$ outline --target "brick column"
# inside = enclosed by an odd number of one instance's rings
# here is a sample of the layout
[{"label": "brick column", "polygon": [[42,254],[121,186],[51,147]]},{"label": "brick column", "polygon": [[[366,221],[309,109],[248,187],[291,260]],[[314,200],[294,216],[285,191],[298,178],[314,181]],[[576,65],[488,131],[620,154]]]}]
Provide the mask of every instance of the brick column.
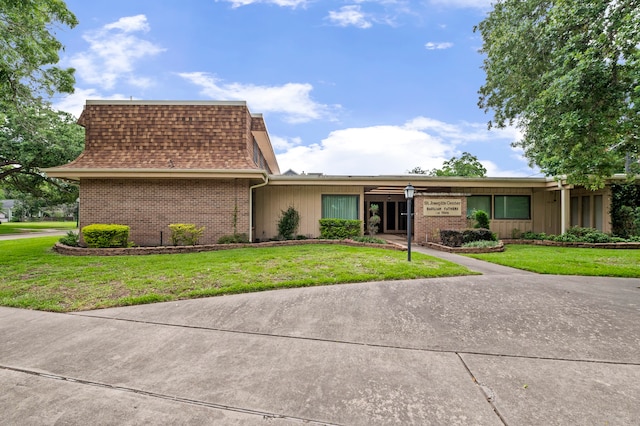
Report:
[{"label": "brick column", "polygon": [[440,230],[459,230],[467,228],[467,220],[466,216],[467,204],[467,194],[415,194],[414,221],[414,239],[416,243],[433,242],[440,242]]}]

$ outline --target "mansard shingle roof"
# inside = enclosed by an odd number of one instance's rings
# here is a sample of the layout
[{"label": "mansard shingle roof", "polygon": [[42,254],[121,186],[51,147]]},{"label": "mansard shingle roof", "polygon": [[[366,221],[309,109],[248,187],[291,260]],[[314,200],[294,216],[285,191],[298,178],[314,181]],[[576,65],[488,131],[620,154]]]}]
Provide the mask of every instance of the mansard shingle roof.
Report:
[{"label": "mansard shingle roof", "polygon": [[[268,150],[272,151],[262,116],[252,116],[244,102],[101,101],[88,101],[78,123],[86,128],[85,150],[76,160],[59,168],[84,169],[174,169],[178,170],[195,169],[238,170],[261,169],[253,160],[254,133],[260,132],[259,140],[268,142]],[[269,172],[278,173],[274,157]]]}]

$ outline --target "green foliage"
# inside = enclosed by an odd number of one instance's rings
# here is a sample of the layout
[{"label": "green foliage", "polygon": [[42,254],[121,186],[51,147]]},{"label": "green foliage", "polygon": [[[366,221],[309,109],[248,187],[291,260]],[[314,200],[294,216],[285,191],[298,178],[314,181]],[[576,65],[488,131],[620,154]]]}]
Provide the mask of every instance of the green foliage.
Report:
[{"label": "green foliage", "polygon": [[61,180],[49,178],[41,172],[41,169],[66,164],[79,156],[84,146],[84,128],[76,124],[73,116],[67,113],[53,110],[46,106],[23,107],[19,110],[9,109],[0,114],[5,119],[0,122],[0,182],[11,198],[26,199],[30,196],[44,200],[49,205],[72,203],[78,198],[77,186]]},{"label": "green foliage", "polygon": [[449,176],[472,177],[485,177],[487,171],[485,167],[480,163],[476,157],[465,151],[459,158],[453,157],[449,160],[444,162],[442,169],[433,169],[427,173],[431,176]]},{"label": "green foliage", "polygon": [[477,240],[479,241],[474,241],[468,242],[463,244],[462,247],[467,248],[490,248],[498,246],[499,243],[497,241],[485,240]]},{"label": "green foliage", "polygon": [[633,236],[640,235],[640,228],[637,224],[640,220],[640,212],[637,211],[640,206],[640,185],[632,183],[627,183],[619,184],[615,183],[611,185],[611,203],[610,210],[612,229],[612,234],[622,238],[628,238]]},{"label": "green foliage", "polygon": [[440,230],[440,240],[443,245],[451,247],[460,247],[467,243],[478,241],[497,241],[497,236],[488,229],[480,228],[472,228],[474,229],[454,230]]},{"label": "green foliage", "polygon": [[429,171],[425,170],[418,166],[417,166],[410,170],[408,170],[409,175],[410,174],[420,174],[425,175],[429,174]]},{"label": "green foliage", "polygon": [[278,223],[278,235],[279,239],[288,240],[294,239],[295,235],[297,232],[300,221],[300,216],[298,212],[294,207],[290,206],[286,211],[282,211]]},{"label": "green foliage", "polygon": [[356,236],[358,237],[353,237],[352,240],[357,242],[375,244],[386,244],[388,243],[384,240],[379,238],[368,236]]},{"label": "green foliage", "polygon": [[380,216],[378,214],[379,208],[378,204],[371,204],[369,209],[370,213],[367,224],[368,232],[371,237],[375,236],[378,231],[381,220]]},{"label": "green foliage", "polygon": [[358,220],[337,219],[320,219],[320,238],[325,239],[342,239],[353,238],[361,235],[362,222]]},{"label": "green foliage", "polygon": [[76,18],[68,9],[62,0],[32,0],[26,1],[0,0],[0,107],[0,119],[3,112],[9,109],[25,107],[25,105],[40,104],[42,96],[51,96],[58,92],[65,93],[73,93],[75,80],[73,76],[74,70],[70,68],[65,69],[55,66],[59,61],[59,53],[65,47],[55,38],[53,30],[66,26],[73,29],[78,23]]},{"label": "green foliage", "polygon": [[219,244],[233,244],[248,243],[250,242],[247,234],[243,233],[236,233],[232,235],[228,235],[220,237],[217,242]]},{"label": "green foliage", "polygon": [[522,239],[535,240],[543,240],[547,239],[547,234],[545,233],[537,233],[530,231],[525,231],[521,236]]},{"label": "green foliage", "polygon": [[477,222],[474,224],[474,228],[482,228],[489,229],[490,227],[490,221],[489,216],[486,211],[480,210],[474,210],[471,215],[471,218]]},{"label": "green foliage", "polygon": [[585,185],[590,188],[602,188],[606,177],[624,170],[627,155],[634,157],[639,153],[640,115],[640,93],[637,76],[640,72],[640,17],[637,0],[571,0],[560,2],[550,2],[546,0],[504,0],[495,3],[493,10],[475,29],[483,39],[482,53],[486,56],[483,66],[486,76],[485,84],[480,88],[479,107],[494,114],[489,126],[504,127],[517,124],[524,136],[514,146],[521,147],[530,163],[538,166],[548,176],[566,176],[569,183]]},{"label": "green foliage", "polygon": [[84,239],[88,247],[94,248],[128,247],[129,230],[130,230],[129,226],[114,224],[93,224],[83,227],[81,231]]},{"label": "green foliage", "polygon": [[67,235],[59,239],[59,242],[65,245],[75,247],[79,246],[79,234],[73,231],[68,231]]},{"label": "green foliage", "polygon": [[204,233],[205,228],[204,226],[199,228],[194,224],[170,224],[169,226],[171,233],[170,240],[174,246],[181,245],[196,245]]}]

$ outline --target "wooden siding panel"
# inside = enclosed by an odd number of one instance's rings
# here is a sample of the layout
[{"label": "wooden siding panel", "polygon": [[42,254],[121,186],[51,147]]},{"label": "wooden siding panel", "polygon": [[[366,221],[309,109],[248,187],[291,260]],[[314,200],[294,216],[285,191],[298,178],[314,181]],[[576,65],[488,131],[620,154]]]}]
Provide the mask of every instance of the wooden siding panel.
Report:
[{"label": "wooden siding panel", "polygon": [[300,223],[298,234],[313,238],[319,237],[319,220],[321,219],[322,199],[322,194],[351,194],[360,196],[359,217],[363,220],[364,198],[364,192],[362,187],[346,186],[267,186],[256,189],[254,200],[255,216],[254,231],[254,237],[262,241],[277,237],[277,225],[281,212],[292,206],[300,213]]}]

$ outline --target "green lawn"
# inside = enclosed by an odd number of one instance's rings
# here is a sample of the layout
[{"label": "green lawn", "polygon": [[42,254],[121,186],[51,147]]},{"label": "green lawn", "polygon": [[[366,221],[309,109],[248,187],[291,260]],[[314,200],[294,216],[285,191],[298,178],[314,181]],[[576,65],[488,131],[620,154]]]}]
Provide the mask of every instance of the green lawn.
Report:
[{"label": "green lawn", "polygon": [[640,278],[640,250],[606,249],[575,248],[563,247],[554,247],[530,245],[507,245],[505,251],[501,253],[474,254],[467,256],[498,264],[543,274],[598,276]]},{"label": "green lawn", "polygon": [[76,229],[76,222],[8,222],[0,224],[0,235],[34,232],[44,229],[49,229],[72,230]]},{"label": "green lawn", "polygon": [[358,282],[465,275],[473,274],[464,267],[414,252],[411,263],[406,261],[406,252],[370,248],[333,245],[312,245],[238,249],[213,252],[186,254],[106,257],[100,256],[62,256],[50,250],[58,237],[41,237],[0,242],[0,305],[24,308],[64,312],[174,300],[282,288]]}]

